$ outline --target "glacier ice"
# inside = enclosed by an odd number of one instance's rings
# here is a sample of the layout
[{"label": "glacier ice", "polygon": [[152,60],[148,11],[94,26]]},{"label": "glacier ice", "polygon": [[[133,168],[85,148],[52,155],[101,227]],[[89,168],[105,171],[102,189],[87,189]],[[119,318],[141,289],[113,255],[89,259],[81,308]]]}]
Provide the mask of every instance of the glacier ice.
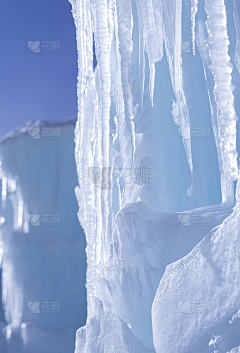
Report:
[{"label": "glacier ice", "polygon": [[4,317],[0,323],[1,330],[0,345],[0,352],[15,353],[70,352],[74,350],[75,333],[77,328],[85,323],[84,317],[86,313],[85,273],[86,269],[85,260],[85,238],[77,218],[77,203],[74,192],[77,181],[74,153],[74,133],[75,121],[59,122],[32,122],[13,132],[0,141],[0,189],[1,193],[0,212],[0,249],[3,253],[1,266],[2,272],[3,308]]},{"label": "glacier ice", "polygon": [[[197,353],[214,351],[219,352],[236,351],[235,347],[240,344],[239,333],[239,286],[239,218],[240,186],[238,181],[236,196],[236,204],[231,215],[224,220],[221,225],[212,230],[187,256],[168,266],[158,288],[152,307],[152,311],[154,346],[157,352],[186,352],[193,351]],[[212,340],[213,334],[217,339]]]},{"label": "glacier ice", "polygon": [[[32,122],[11,134],[0,142],[0,177],[1,183],[0,252],[3,281],[3,307],[0,311],[0,347],[11,353],[73,352],[75,339],[75,353],[152,352],[239,353],[239,301],[238,297],[240,184],[238,180],[239,124],[237,116],[240,93],[240,67],[239,30],[240,9],[238,0],[70,0],[76,28],[78,55],[78,122]],[[61,312],[47,320],[38,312],[40,303],[45,307],[51,300],[58,304],[61,297]],[[67,228],[40,227],[45,212],[61,216]],[[40,135],[59,126],[61,131],[61,139]],[[80,320],[80,311],[85,312],[87,303],[87,322]]]},{"label": "glacier ice", "polygon": [[[75,153],[79,185],[75,190],[79,205],[78,218],[86,234],[87,246],[87,285],[88,317],[86,326],[78,330],[76,340],[76,353],[106,352],[106,341],[114,352],[111,334],[107,331],[112,324],[117,344],[128,349],[135,345],[139,351],[174,352],[191,351],[199,337],[199,318],[195,316],[192,331],[180,320],[174,320],[162,306],[162,302],[174,300],[175,291],[170,298],[159,298],[162,284],[169,281],[173,275],[169,268],[173,267],[191,254],[236,214],[236,207],[231,215],[235,200],[235,181],[238,176],[237,151],[237,112],[235,98],[239,96],[234,89],[234,84],[239,88],[239,76],[234,71],[239,65],[239,14],[237,0],[234,9],[230,0],[206,0],[202,2],[195,0],[135,0],[70,0],[76,28],[79,63],[78,90],[78,118],[75,134]],[[228,347],[222,343],[223,330],[213,329],[206,342],[206,352],[211,351],[218,345],[220,351],[237,349],[238,343],[230,332],[229,339],[233,345]],[[138,182],[135,177],[141,170],[151,175],[149,184],[144,181]],[[186,285],[176,276],[176,291],[187,290]],[[97,67],[92,70],[93,50],[93,39],[96,51]],[[236,46],[234,57],[229,48],[229,42]],[[236,39],[229,31],[233,25],[237,33]],[[237,296],[233,301],[237,312]],[[182,326],[186,340],[182,338]],[[196,282],[191,276],[191,285]]]}]

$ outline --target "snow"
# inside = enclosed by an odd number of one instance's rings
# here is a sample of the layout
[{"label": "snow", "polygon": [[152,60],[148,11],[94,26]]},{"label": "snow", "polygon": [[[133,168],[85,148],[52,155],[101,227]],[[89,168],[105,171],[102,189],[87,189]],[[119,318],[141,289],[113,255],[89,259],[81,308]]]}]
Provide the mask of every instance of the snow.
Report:
[{"label": "snow", "polygon": [[[211,333],[219,337],[214,344],[214,348],[219,352],[225,352],[240,343],[238,330],[239,326],[238,313],[240,304],[238,287],[239,279],[239,249],[238,245],[240,236],[239,228],[240,216],[240,185],[238,181],[236,196],[236,204],[231,215],[226,218],[220,226],[212,230],[187,256],[168,266],[160,283],[152,307],[153,335],[156,352],[188,352],[191,348],[196,352],[212,352],[212,345]],[[170,329],[174,326],[174,330]],[[211,342],[208,346],[207,342]]]}]

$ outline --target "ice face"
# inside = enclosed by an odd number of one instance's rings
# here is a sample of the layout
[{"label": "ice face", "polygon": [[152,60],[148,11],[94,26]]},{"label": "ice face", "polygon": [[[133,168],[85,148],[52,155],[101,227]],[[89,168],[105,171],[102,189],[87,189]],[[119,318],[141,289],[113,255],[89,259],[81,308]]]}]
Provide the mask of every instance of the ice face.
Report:
[{"label": "ice face", "polygon": [[[216,226],[228,216],[234,203],[234,182],[238,173],[236,143],[236,127],[235,94],[232,82],[232,62],[229,51],[229,38],[228,27],[233,25],[233,9],[229,8],[228,19],[224,1],[206,0],[206,2],[173,0],[165,1],[131,0],[72,0],[72,10],[76,25],[79,61],[78,94],[79,112],[75,135],[75,150],[79,187],[75,190],[79,205],[79,219],[85,231],[87,242],[87,279],[88,325],[80,330],[77,339],[77,352],[103,352],[103,346],[100,341],[105,339],[98,329],[96,334],[93,323],[99,310],[95,308],[95,297],[101,301],[104,313],[110,312],[125,323],[124,330],[131,330],[139,344],[145,333],[148,337],[143,344],[145,349],[154,350],[152,340],[151,306],[159,283],[167,265],[184,257]],[[207,228],[195,227],[193,238],[186,236],[192,227],[190,220],[209,217],[209,211],[213,224]],[[92,70],[93,46],[93,33],[96,47],[97,68]],[[173,241],[162,238],[173,227],[177,234]],[[157,246],[145,253],[144,249],[154,240]],[[134,271],[126,271],[132,264],[132,259],[139,263]],[[181,223],[182,217],[190,228]],[[104,327],[104,318],[99,325]],[[235,23],[237,18],[235,5]],[[189,210],[189,214],[181,213]]]},{"label": "ice face", "polygon": [[84,235],[77,218],[77,204],[74,192],[77,181],[74,154],[74,134],[75,122],[68,121],[64,123],[37,122],[28,124],[5,138],[0,144],[0,156],[1,164],[0,177],[1,181],[0,232],[0,250],[3,250],[2,269],[3,304],[5,320],[5,328],[1,328],[3,345],[2,352],[64,352],[73,352],[76,328],[85,324],[86,310],[85,274],[86,270],[85,243]]},{"label": "ice face", "polygon": [[[153,335],[156,352],[187,352],[191,349],[198,353],[203,352],[210,352],[214,350],[218,352],[237,351],[235,347],[239,344],[239,297],[238,293],[239,271],[239,249],[237,245],[239,241],[239,195],[239,181],[236,193],[236,205],[232,213],[221,225],[211,232],[184,258],[168,266],[158,288],[152,307]],[[175,329],[171,330],[174,325]]]}]

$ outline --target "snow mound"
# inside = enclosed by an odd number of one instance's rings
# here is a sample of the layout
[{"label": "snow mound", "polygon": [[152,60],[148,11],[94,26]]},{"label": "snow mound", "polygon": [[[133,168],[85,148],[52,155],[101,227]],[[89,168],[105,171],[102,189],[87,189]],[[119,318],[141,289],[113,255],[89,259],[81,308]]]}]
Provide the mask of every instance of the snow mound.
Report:
[{"label": "snow mound", "polygon": [[136,353],[134,352],[143,353],[151,352],[144,347],[143,349],[127,325],[109,311],[104,311],[102,303],[99,299],[95,298],[94,305],[94,315],[85,326],[81,328],[77,331],[76,348],[75,353],[108,353],[117,352]]},{"label": "snow mound", "polygon": [[239,281],[240,251],[239,247],[240,237],[240,186],[238,181],[236,196],[237,202],[232,214],[224,220],[222,224],[210,233],[184,258],[168,266],[158,288],[152,307],[153,333],[154,345],[157,353],[171,353],[175,352],[182,353],[190,352],[205,353],[215,351],[223,353],[239,345],[240,341],[239,331],[240,327],[240,322],[238,313],[240,308],[239,289]]}]

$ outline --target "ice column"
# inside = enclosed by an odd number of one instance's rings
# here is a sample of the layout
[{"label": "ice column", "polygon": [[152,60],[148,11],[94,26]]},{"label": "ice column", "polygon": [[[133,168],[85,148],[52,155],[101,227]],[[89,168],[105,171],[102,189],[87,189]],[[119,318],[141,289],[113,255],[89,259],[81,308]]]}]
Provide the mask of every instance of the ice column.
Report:
[{"label": "ice column", "polygon": [[223,152],[224,175],[222,177],[222,187],[223,201],[233,199],[233,181],[237,179],[238,172],[236,144],[236,126],[237,116],[235,110],[233,91],[234,87],[232,84],[232,66],[228,52],[229,41],[227,31],[227,19],[226,8],[223,0],[205,0],[205,8],[208,18],[206,22],[208,33],[208,46],[210,54],[210,58],[212,63],[210,67],[215,81],[214,92],[215,99],[217,106],[217,110],[219,130],[219,137],[221,148]]}]

